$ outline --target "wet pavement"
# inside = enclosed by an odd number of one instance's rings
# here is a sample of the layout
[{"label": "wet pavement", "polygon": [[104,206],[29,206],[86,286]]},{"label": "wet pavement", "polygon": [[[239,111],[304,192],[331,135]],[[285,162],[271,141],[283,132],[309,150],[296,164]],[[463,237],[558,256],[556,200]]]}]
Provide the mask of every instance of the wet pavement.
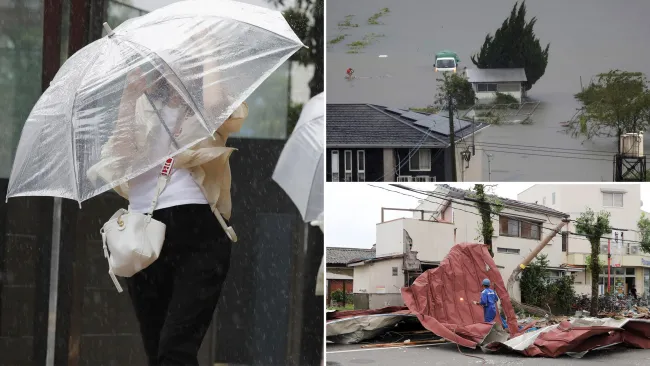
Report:
[{"label": "wet pavement", "polygon": [[[550,42],[549,62],[545,74],[529,92],[529,97],[541,102],[531,125],[512,125],[492,126],[481,132],[476,153],[492,153],[492,181],[612,181],[613,160],[617,145],[615,138],[603,138],[583,143],[583,139],[575,139],[562,133],[559,123],[572,118],[578,105],[572,96],[581,89],[581,79],[585,86],[593,75],[616,68],[631,71],[641,71],[650,76],[650,48],[646,39],[650,36],[650,0],[575,0],[568,2],[557,0],[527,0],[527,20],[534,16],[538,18],[535,31],[543,46]],[[510,0],[460,0],[445,2],[424,2],[389,0],[327,0],[327,41],[343,34],[347,35],[340,43],[327,45],[327,97],[329,103],[372,103],[394,107],[423,107],[432,104],[436,91],[436,74],[432,67],[435,53],[444,49],[456,50],[461,60],[460,67],[474,68],[469,56],[479,50],[487,33],[493,34],[509,14],[514,2]],[[372,43],[355,54],[348,53],[348,44],[373,33]],[[368,18],[383,8],[389,8],[390,13],[379,18],[380,25],[368,25]],[[349,15],[354,15],[349,22],[360,26],[340,29],[337,25]],[[354,67],[356,79],[345,79],[345,69]],[[650,149],[650,142],[646,137],[644,149]],[[483,176],[486,181],[488,176],[486,163]]]},{"label": "wet pavement", "polygon": [[575,359],[567,356],[554,359],[525,357],[515,354],[486,354],[479,350],[471,350],[461,347],[462,355],[455,344],[447,344],[397,348],[369,349],[361,349],[359,345],[327,345],[326,366],[386,365],[413,366],[428,365],[452,365],[456,366],[465,365],[552,365],[556,366],[573,365],[611,364],[620,365],[647,365],[650,361],[650,350],[626,349],[619,349],[596,351],[588,354],[581,359]]}]

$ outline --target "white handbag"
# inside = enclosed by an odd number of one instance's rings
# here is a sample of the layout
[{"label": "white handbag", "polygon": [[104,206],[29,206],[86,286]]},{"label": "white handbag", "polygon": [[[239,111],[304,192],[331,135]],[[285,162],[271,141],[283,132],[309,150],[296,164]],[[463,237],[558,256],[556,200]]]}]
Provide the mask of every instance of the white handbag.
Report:
[{"label": "white handbag", "polygon": [[121,209],[114,214],[109,221],[105,223],[100,231],[102,237],[104,254],[109,266],[109,275],[120,294],[123,290],[115,276],[129,277],[146,268],[159,257],[165,237],[166,225],[152,218],[153,212],[156,207],[160,195],[167,185],[173,164],[173,158],[169,158],[164,164],[158,179],[157,187],[148,214],[136,213]]}]

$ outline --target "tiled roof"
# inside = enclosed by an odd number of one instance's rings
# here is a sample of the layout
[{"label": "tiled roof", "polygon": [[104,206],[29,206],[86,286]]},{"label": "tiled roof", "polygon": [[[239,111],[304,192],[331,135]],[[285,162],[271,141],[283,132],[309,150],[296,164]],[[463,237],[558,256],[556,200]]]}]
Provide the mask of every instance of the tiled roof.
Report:
[{"label": "tiled roof", "polygon": [[[427,148],[443,148],[448,146],[449,136],[449,130],[447,117],[416,112],[370,104],[327,104],[327,147],[380,147],[391,148],[420,146]],[[456,119],[455,132],[458,139],[477,131],[488,125],[482,124],[471,126],[471,122]]]},{"label": "tiled roof", "polygon": [[354,261],[370,259],[375,257],[375,249],[374,247],[370,249],[354,248],[328,247],[326,249],[326,264],[337,264],[346,265],[349,263]]},{"label": "tiled roof", "polygon": [[[515,200],[494,195],[488,195],[493,197],[497,197],[506,207],[522,209],[551,215],[558,217],[568,217],[569,214],[538,204]],[[457,188],[444,184],[442,184],[437,187],[441,187],[449,191],[447,194],[450,198],[461,199],[465,200],[466,198],[470,198],[471,191]]]}]

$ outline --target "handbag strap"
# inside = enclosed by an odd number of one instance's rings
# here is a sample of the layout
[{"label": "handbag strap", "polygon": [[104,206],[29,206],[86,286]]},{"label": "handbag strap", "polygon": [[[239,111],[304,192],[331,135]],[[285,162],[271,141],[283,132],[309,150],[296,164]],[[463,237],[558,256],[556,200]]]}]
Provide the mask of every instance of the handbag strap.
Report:
[{"label": "handbag strap", "polygon": [[157,205],[159,197],[165,188],[170,178],[174,161],[174,158],[168,158],[164,163],[158,178],[156,189],[148,214],[150,218]]}]

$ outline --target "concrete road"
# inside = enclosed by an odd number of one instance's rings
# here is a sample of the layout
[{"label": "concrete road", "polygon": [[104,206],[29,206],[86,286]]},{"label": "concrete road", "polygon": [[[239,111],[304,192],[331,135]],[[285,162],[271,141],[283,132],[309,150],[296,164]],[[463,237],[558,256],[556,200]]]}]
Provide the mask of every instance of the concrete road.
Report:
[{"label": "concrete road", "polygon": [[388,365],[402,366],[415,365],[439,365],[444,366],[479,365],[483,364],[492,365],[551,365],[555,366],[570,365],[606,364],[615,365],[650,365],[650,350],[643,350],[622,348],[589,353],[581,359],[574,359],[567,356],[555,359],[522,357],[516,354],[485,354],[479,350],[460,349],[465,355],[461,354],[455,344],[448,344],[421,346],[414,346],[401,348],[361,349],[359,345],[327,345],[326,366]]}]

